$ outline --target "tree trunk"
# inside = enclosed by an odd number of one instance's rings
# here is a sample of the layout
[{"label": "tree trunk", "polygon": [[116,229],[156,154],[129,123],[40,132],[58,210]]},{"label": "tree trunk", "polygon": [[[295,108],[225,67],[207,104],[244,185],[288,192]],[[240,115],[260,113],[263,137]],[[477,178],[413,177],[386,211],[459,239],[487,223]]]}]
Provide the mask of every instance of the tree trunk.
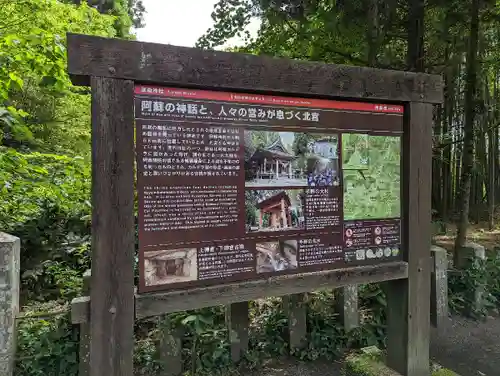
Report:
[{"label": "tree trunk", "polygon": [[455,265],[459,266],[459,253],[466,241],[469,220],[471,177],[474,165],[474,146],[475,140],[474,133],[475,111],[477,76],[477,59],[479,28],[479,10],[480,0],[472,0],[470,11],[470,34],[466,65],[466,77],[465,100],[464,106],[465,110],[464,137],[461,179],[460,184],[460,190],[461,194],[459,218],[457,225],[457,234],[455,242],[455,248],[454,257]]},{"label": "tree trunk", "polygon": [[[454,147],[454,200],[453,207],[454,213],[454,217],[460,210],[460,205],[459,203],[461,199],[460,194],[460,180],[462,168],[463,150],[463,127],[458,127],[458,125],[463,123],[463,115],[457,113],[455,119],[455,123],[457,127],[455,134],[454,141],[455,142]],[[457,102],[456,108],[459,109],[459,100],[460,99],[456,98]]]},{"label": "tree trunk", "polygon": [[425,0],[409,0],[408,25],[408,40],[407,63],[407,69],[410,71],[423,72],[425,67],[424,60],[424,30]]},{"label": "tree trunk", "polygon": [[441,219],[443,216],[443,211],[442,188],[443,187],[442,180],[442,165],[443,167],[442,149],[440,145],[443,139],[442,134],[442,124],[445,122],[443,114],[443,106],[439,105],[435,107],[436,111],[436,119],[434,129],[434,138],[440,142],[436,143],[438,147],[433,150],[432,173],[432,194],[433,208]]},{"label": "tree trunk", "polygon": [[379,46],[379,13],[378,0],[366,0],[368,24],[366,38],[367,36],[368,52],[368,66],[375,67],[377,64],[377,58]]},{"label": "tree trunk", "polygon": [[488,222],[490,231],[494,230],[495,220],[496,188],[496,161],[498,158],[498,131],[495,126],[499,120],[498,117],[498,108],[494,104],[497,99],[498,84],[497,82],[498,78],[496,72],[493,81],[493,98],[488,97],[488,102],[492,104],[494,109],[489,122],[488,137],[488,205]]},{"label": "tree trunk", "polygon": [[[451,131],[453,124],[454,102],[454,81],[453,76],[455,68],[452,66],[446,68],[445,75],[444,109],[445,111],[442,133],[446,138],[448,145],[443,148],[442,156],[443,160],[442,175],[443,192],[442,203],[442,219],[446,224],[450,217],[450,208],[452,207],[453,189],[451,169],[452,165],[452,159],[451,148],[452,137],[450,137]],[[446,57],[448,58],[452,57],[447,48]],[[441,182],[437,182],[438,185]]]},{"label": "tree trunk", "polygon": [[495,168],[495,139],[496,134],[495,130],[490,123],[490,128],[488,136],[488,174],[489,178],[488,181],[488,217],[489,229],[491,232],[494,228],[495,222],[495,177],[496,173]]},{"label": "tree trunk", "polygon": [[480,120],[481,124],[479,128],[480,133],[479,137],[476,137],[477,140],[476,145],[477,155],[475,167],[473,173],[476,183],[474,195],[474,218],[477,224],[484,218],[484,199],[485,177],[488,175],[487,170],[487,165],[486,141],[485,137],[487,132],[487,115],[482,115]]}]

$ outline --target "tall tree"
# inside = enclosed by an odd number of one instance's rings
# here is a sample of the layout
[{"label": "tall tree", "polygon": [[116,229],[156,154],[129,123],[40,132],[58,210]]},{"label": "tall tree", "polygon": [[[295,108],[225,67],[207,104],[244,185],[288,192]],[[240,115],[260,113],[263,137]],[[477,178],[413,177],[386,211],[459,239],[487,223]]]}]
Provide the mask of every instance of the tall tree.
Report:
[{"label": "tall tree", "polygon": [[481,0],[471,0],[470,9],[470,26],[469,43],[467,55],[466,66],[465,99],[464,107],[465,114],[463,148],[462,167],[460,185],[460,199],[459,203],[460,207],[459,219],[457,225],[457,236],[456,236],[454,257],[455,265],[459,266],[460,259],[459,254],[460,250],[466,242],[467,232],[469,222],[470,200],[470,195],[472,178],[472,174],[474,167],[475,124],[477,91],[478,47],[480,23],[479,14]]},{"label": "tall tree", "polygon": [[423,72],[425,68],[424,61],[424,26],[425,4],[425,0],[409,0],[408,21],[408,41],[407,64],[407,69],[411,71]]}]

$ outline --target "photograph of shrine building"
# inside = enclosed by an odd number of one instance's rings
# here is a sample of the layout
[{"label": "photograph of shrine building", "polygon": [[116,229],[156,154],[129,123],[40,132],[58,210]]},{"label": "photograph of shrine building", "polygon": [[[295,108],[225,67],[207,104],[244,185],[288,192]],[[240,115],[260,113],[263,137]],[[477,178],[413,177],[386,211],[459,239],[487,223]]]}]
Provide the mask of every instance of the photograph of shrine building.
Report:
[{"label": "photograph of shrine building", "polygon": [[290,190],[249,190],[245,192],[246,229],[247,233],[251,232],[272,231],[289,231],[304,228],[304,191],[301,189],[292,189]]},{"label": "photograph of shrine building", "polygon": [[288,132],[258,131],[245,131],[245,187],[250,188],[256,188],[326,186],[339,185],[338,135],[330,135]]},{"label": "photograph of shrine building", "polygon": [[257,258],[257,273],[264,273],[284,271],[297,268],[297,262],[298,244],[297,240],[287,240],[285,241],[264,242],[256,244]]},{"label": "photograph of shrine building", "polygon": [[185,249],[165,250],[144,252],[144,268],[145,282],[146,286],[150,286],[167,284],[193,281],[197,279],[197,250],[194,248],[189,248]]}]

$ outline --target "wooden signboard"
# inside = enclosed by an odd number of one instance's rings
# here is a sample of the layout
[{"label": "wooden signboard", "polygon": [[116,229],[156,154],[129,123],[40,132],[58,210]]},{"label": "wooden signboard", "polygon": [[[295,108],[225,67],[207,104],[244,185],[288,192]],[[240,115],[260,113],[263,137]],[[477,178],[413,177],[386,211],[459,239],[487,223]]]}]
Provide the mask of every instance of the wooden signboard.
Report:
[{"label": "wooden signboard", "polygon": [[400,105],[340,101],[137,85],[135,89],[137,179],[139,213],[140,292],[177,289],[267,278],[282,274],[296,274],[402,260],[401,247],[401,142],[404,108]]},{"label": "wooden signboard", "polygon": [[[429,372],[429,349],[431,174],[433,104],[442,103],[443,84],[440,76],[282,59],[68,34],[68,71],[74,84],[92,87],[92,268],[90,301],[82,301],[85,320],[90,320],[90,375],[95,376],[133,376],[134,319],[222,304],[230,305],[229,316],[241,339],[245,335],[235,314],[245,312],[246,301],[271,296],[288,296],[289,306],[300,306],[300,293],[363,283],[386,282],[388,326],[387,364],[406,376],[427,376]],[[140,284],[136,295],[134,283],[135,247],[135,185],[138,198]]]}]

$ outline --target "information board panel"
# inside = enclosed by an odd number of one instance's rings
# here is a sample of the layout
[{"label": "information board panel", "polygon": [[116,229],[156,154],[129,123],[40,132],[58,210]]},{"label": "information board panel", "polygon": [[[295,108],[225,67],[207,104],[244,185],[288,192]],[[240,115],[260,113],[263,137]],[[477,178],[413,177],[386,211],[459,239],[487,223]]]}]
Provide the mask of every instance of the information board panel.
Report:
[{"label": "information board panel", "polygon": [[147,86],[139,85],[135,88],[137,179],[139,207],[140,292],[177,289],[264,278],[280,274],[292,274],[400,260],[401,228],[401,138],[403,130],[403,107],[396,105],[350,102]]}]

